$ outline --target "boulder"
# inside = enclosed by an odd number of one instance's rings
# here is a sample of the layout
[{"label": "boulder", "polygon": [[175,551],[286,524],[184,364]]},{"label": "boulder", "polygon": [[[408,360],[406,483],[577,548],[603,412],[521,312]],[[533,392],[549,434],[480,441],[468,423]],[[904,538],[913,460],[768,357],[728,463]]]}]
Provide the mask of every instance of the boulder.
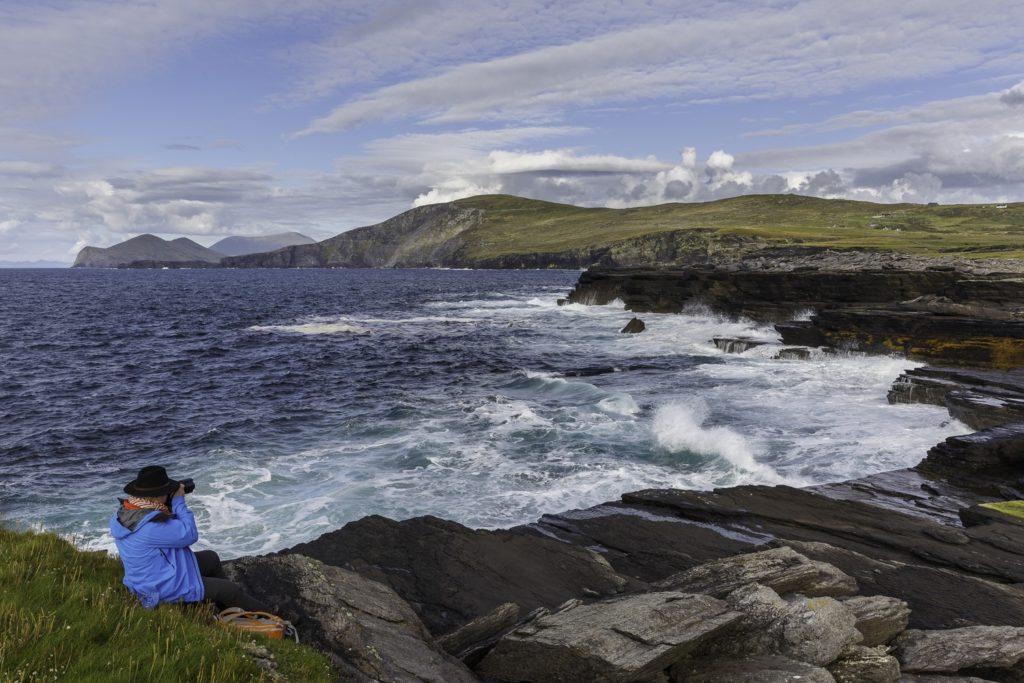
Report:
[{"label": "boulder", "polygon": [[780,654],[802,661],[823,666],[835,661],[847,647],[861,642],[862,636],[855,626],[856,619],[840,602],[828,597],[818,597],[812,598],[796,597],[790,599],[786,612],[777,628],[780,638]]},{"label": "boulder", "polygon": [[901,673],[899,663],[896,658],[889,655],[884,647],[877,647],[873,648],[856,646],[852,648],[832,664],[828,668],[837,683],[896,683],[900,678]]},{"label": "boulder", "polygon": [[862,637],[855,627],[855,617],[841,603],[830,597],[807,598],[799,595],[785,600],[770,588],[756,584],[750,584],[731,593],[726,600],[730,608],[744,615],[744,619],[729,637],[716,641],[711,648],[716,654],[746,656],[772,654],[819,666],[825,666],[836,660],[848,648],[861,642]]},{"label": "boulder", "polygon": [[857,585],[855,580],[835,567],[826,563],[813,561],[789,547],[781,547],[763,551],[741,554],[702,564],[656,583],[659,588],[706,594],[721,597],[746,584],[756,583],[769,587],[781,595],[797,593],[810,597],[825,596],[846,596],[856,593]]},{"label": "boulder", "polygon": [[543,683],[597,683],[641,681],[657,676],[688,654],[738,621],[742,616],[730,610],[724,602],[707,596],[668,591],[642,594],[610,599],[586,605],[573,601],[559,611],[541,616],[504,636],[477,667],[477,672],[501,681]]},{"label": "boulder", "polygon": [[910,612],[906,602],[892,597],[877,595],[875,596],[861,596],[844,599],[842,603],[854,616],[856,620],[855,626],[863,637],[862,646],[872,647],[888,643],[907,628]]},{"label": "boulder", "polygon": [[644,331],[646,327],[644,322],[638,318],[634,317],[619,331],[622,333],[639,333]]},{"label": "boulder", "polygon": [[434,517],[420,517],[399,522],[378,516],[369,516],[283,552],[309,555],[326,563],[347,568],[392,587],[403,599],[410,603],[433,634],[446,634],[510,601],[526,613],[540,607],[554,607],[572,598],[614,595],[624,589],[630,582],[615,572],[604,558],[591,550],[534,535],[506,530],[473,530],[459,524]]},{"label": "boulder", "polygon": [[837,683],[831,673],[825,669],[776,655],[763,655],[736,659],[686,662],[673,667],[671,680],[675,683]]},{"label": "boulder", "polygon": [[478,680],[464,665],[438,647],[414,611],[391,588],[351,572],[300,555],[247,557],[225,563],[224,569],[228,576],[250,593],[275,606],[280,614],[297,620],[300,640],[327,653],[343,680],[367,683],[378,681],[392,683],[471,683]]},{"label": "boulder", "polygon": [[938,631],[908,630],[896,641],[896,653],[905,672],[943,672],[954,673],[969,669],[1017,669],[1024,656],[1024,628],[1008,626],[976,626]]}]

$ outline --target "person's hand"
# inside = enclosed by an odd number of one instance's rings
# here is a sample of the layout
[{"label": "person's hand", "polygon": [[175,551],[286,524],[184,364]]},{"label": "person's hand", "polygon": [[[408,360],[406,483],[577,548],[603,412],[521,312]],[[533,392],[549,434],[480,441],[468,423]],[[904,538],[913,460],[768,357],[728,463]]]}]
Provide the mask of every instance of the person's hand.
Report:
[{"label": "person's hand", "polygon": [[183,497],[185,494],[185,489],[184,484],[179,484],[179,486],[175,493],[171,496],[174,497]]}]

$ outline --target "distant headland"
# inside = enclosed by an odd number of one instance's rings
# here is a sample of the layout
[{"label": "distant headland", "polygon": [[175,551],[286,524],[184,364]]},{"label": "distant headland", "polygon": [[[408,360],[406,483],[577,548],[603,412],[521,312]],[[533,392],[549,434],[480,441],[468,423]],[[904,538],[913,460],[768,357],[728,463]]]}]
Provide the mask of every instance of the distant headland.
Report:
[{"label": "distant headland", "polygon": [[[896,254],[936,261],[1024,258],[1024,203],[980,205],[884,204],[836,199],[822,199],[789,194],[745,196],[704,203],[675,203],[628,209],[586,208],[503,195],[486,195],[412,209],[375,225],[353,229],[317,243],[307,238],[277,245],[267,238],[229,238],[207,249],[185,238],[167,242],[148,234],[104,250],[86,246],[79,255],[75,266],[126,267],[302,267],[585,268],[591,266],[682,266],[706,264],[729,268],[760,259],[789,259],[794,267],[802,265],[801,259],[818,260],[824,253]],[[239,249],[226,241],[249,240]]]}]

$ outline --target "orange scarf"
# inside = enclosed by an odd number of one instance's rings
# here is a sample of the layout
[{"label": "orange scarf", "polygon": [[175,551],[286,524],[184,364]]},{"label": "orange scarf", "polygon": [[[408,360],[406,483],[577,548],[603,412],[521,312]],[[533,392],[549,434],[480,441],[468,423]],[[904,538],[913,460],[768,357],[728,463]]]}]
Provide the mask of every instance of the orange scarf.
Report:
[{"label": "orange scarf", "polygon": [[171,515],[170,510],[166,504],[162,502],[154,502],[148,499],[131,496],[122,504],[127,509],[152,509],[157,510],[169,516]]}]

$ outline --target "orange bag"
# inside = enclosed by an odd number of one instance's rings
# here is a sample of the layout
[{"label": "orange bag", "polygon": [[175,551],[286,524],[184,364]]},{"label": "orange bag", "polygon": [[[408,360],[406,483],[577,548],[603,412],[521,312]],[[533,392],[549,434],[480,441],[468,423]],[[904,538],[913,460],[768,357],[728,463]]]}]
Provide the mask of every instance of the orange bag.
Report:
[{"label": "orange bag", "polygon": [[298,635],[291,623],[273,614],[266,612],[260,612],[246,611],[238,607],[230,607],[219,613],[215,618],[219,624],[226,627],[230,626],[246,632],[261,634],[274,639],[282,639],[287,636],[298,642]]}]

